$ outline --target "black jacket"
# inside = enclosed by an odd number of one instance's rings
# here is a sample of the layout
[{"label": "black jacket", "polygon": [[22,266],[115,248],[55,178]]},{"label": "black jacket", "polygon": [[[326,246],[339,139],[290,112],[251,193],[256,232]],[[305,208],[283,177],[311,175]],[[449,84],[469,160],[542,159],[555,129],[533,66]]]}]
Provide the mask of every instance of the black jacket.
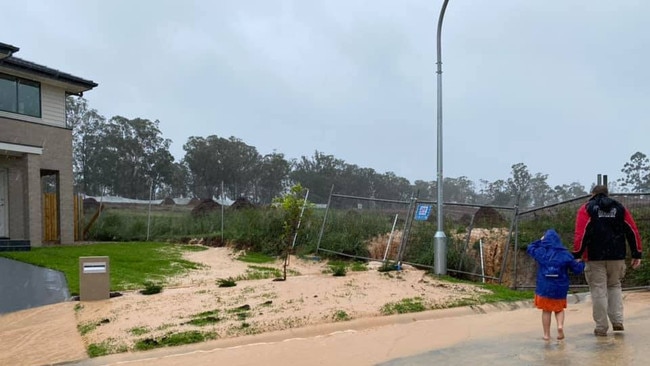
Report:
[{"label": "black jacket", "polygon": [[599,194],[593,197],[577,211],[574,244],[574,258],[582,257],[586,260],[620,260],[626,258],[626,241],[629,246],[632,258],[641,258],[642,254],[641,238],[635,223],[630,213],[617,201],[603,194]]}]

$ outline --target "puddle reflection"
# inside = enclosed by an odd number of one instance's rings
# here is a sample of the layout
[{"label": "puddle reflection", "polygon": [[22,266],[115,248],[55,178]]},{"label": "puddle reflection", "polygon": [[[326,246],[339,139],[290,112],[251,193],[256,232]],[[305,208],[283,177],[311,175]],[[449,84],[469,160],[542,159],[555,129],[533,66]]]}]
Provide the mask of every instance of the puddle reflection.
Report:
[{"label": "puddle reflection", "polygon": [[555,366],[574,365],[606,366],[617,365],[648,365],[642,354],[650,344],[650,330],[644,329],[639,333],[637,328],[633,334],[613,333],[606,337],[595,337],[591,328],[583,327],[572,331],[572,337],[562,341],[555,341],[545,342],[538,338],[538,334],[523,334],[503,337],[493,340],[480,340],[464,343],[454,347],[433,351],[418,355],[394,360],[379,365],[384,366],[411,366],[439,364],[450,365],[551,365]]}]

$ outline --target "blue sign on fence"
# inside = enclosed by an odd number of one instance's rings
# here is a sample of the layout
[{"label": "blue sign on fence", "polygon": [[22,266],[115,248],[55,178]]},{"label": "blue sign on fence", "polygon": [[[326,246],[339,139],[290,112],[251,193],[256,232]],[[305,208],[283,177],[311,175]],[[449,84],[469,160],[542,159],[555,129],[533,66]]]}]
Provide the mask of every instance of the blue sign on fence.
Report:
[{"label": "blue sign on fence", "polygon": [[432,206],[431,205],[419,204],[417,207],[415,214],[415,218],[413,219],[417,220],[426,221],[430,215]]}]

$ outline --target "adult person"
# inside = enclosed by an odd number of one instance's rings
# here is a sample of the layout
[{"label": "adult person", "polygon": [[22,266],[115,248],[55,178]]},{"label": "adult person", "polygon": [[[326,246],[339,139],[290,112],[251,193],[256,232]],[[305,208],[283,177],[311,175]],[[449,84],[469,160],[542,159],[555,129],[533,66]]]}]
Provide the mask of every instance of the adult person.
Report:
[{"label": "adult person", "polygon": [[573,254],[575,259],[582,257],[586,264],[584,272],[591,293],[593,317],[596,324],[594,331],[595,336],[606,336],[611,321],[613,331],[624,331],[621,281],[626,271],[626,241],[632,254],[631,266],[634,270],[641,265],[642,249],[641,239],[637,227],[631,214],[621,203],[609,197],[609,193],[606,185],[596,185],[592,190],[590,199],[578,209],[576,216]]}]

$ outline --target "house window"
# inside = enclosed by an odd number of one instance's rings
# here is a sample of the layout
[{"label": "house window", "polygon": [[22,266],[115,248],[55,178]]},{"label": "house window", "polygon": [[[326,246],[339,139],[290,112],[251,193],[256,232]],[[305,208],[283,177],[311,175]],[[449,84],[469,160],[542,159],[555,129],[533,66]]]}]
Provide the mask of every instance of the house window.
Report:
[{"label": "house window", "polygon": [[41,118],[41,106],[40,83],[0,73],[0,111],[16,113]]}]

